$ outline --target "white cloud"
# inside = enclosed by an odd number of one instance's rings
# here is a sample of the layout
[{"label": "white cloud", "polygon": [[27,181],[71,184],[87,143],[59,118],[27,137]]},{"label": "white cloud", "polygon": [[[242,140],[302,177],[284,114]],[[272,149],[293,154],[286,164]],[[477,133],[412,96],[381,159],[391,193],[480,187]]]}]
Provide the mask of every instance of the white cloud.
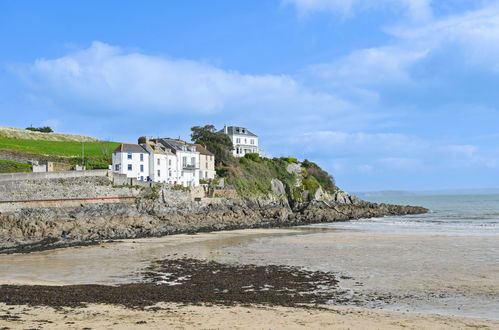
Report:
[{"label": "white cloud", "polygon": [[38,59],[34,64],[17,70],[29,84],[33,91],[45,96],[51,96],[55,99],[65,99],[116,110],[155,111],[169,113],[190,111],[196,113],[210,113],[217,112],[235,105],[239,107],[250,106],[256,109],[272,106],[309,106],[326,112],[349,107],[348,103],[331,94],[314,92],[306,89],[288,75],[249,75],[221,69],[208,64],[190,60],[168,58],[137,53],[128,53],[119,48],[95,41],[89,48],[55,59]]},{"label": "white cloud", "polygon": [[413,80],[407,71],[410,66],[427,56],[428,51],[424,49],[405,49],[401,47],[393,46],[387,46],[385,47],[372,48],[355,51],[344,57],[332,63],[327,63],[311,66],[307,69],[307,73],[324,81],[329,81],[331,86],[338,87],[344,86],[347,84],[353,84],[357,86],[362,86],[376,84],[382,84],[386,82],[408,83]]},{"label": "white cloud", "polygon": [[411,172],[444,166],[448,168],[460,168],[472,166],[493,168],[497,166],[497,156],[489,150],[482,149],[475,145],[452,143],[454,142],[425,139],[405,134],[385,133],[348,132],[338,131],[318,131],[310,132],[289,138],[288,143],[307,153],[314,153],[325,159],[333,160],[337,157],[348,157],[348,162],[342,161],[342,166],[335,169],[342,171],[365,173],[371,171],[393,169]]},{"label": "white cloud", "polygon": [[406,14],[406,15],[414,20],[426,20],[432,17],[431,0],[283,0],[283,4],[290,4],[295,6],[301,15],[307,15],[314,12],[322,12],[320,11],[335,13],[343,17],[349,17],[353,16],[358,12],[376,9],[391,9],[397,11],[403,10]]}]

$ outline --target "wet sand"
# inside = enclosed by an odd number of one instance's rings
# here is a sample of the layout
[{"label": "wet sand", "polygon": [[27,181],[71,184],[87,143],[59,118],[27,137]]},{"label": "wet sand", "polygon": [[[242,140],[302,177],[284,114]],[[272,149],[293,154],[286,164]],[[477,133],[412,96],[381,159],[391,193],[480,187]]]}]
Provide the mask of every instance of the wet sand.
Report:
[{"label": "wet sand", "polygon": [[[264,265],[277,264],[296,266],[336,273],[340,281],[340,286],[350,291],[352,296],[363,296],[362,306],[386,311],[363,310],[345,314],[315,311],[325,323],[316,327],[328,327],[329,322],[345,322],[345,327],[364,328],[378,324],[377,328],[401,327],[405,325],[423,328],[464,328],[477,322],[499,329],[497,322],[484,319],[499,319],[499,258],[499,241],[497,237],[377,234],[321,228],[300,227],[289,229],[264,229],[181,235],[160,238],[127,240],[120,243],[109,243],[99,246],[65,249],[22,255],[0,255],[0,284],[43,284],[60,285],[90,283],[105,284],[118,284],[136,281],[141,278],[141,271],[153,261],[168,258],[190,257],[221,262]],[[242,322],[246,307],[190,307],[184,308],[200,308],[191,322],[211,322],[203,313],[220,313],[231,319],[230,314]],[[290,317],[269,324],[303,327],[307,327],[307,311],[299,309],[294,312],[289,311],[289,315],[297,314],[297,319],[292,321]],[[277,310],[282,307],[251,307],[249,314],[254,312],[280,315]],[[470,320],[462,321],[461,316],[484,318],[483,320]],[[453,316],[434,316],[433,313],[448,314]],[[401,314],[389,311],[398,311],[413,313]],[[227,327],[239,326],[229,322]],[[303,320],[298,320],[302,312]],[[362,320],[368,323],[355,323]],[[418,315],[413,312],[429,314]]]}]

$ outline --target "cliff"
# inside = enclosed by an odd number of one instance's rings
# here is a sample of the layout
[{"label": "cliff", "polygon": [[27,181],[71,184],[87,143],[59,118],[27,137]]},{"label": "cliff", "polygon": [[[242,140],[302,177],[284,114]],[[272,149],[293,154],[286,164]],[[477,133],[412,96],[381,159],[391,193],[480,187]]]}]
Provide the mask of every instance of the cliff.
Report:
[{"label": "cliff", "polygon": [[[76,245],[92,244],[103,240],[157,236],[205,231],[302,225],[321,222],[342,221],[361,218],[422,213],[427,209],[416,207],[368,203],[337,189],[334,193],[325,191],[320,184],[312,193],[303,189],[304,173],[298,163],[289,167],[292,187],[275,177],[268,181],[268,193],[240,194],[238,198],[195,198],[199,192],[162,185],[151,188],[112,185],[112,178],[106,176],[53,179],[23,180],[22,182],[0,181],[0,253],[27,252],[44,249]],[[13,197],[18,201],[11,203]]]}]

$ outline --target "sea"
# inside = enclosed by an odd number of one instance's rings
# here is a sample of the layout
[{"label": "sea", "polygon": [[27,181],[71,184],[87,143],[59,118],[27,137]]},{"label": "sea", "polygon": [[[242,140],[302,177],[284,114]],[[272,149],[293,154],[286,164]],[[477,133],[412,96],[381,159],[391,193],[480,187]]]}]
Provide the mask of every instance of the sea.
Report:
[{"label": "sea", "polygon": [[499,320],[499,194],[483,195],[427,195],[362,197],[372,202],[423,206],[431,210],[426,214],[353,220],[348,222],[334,222],[287,228],[255,229],[127,240],[75,249],[62,249],[29,254],[0,255],[0,283],[33,284],[118,284],[140,281],[143,270],[158,260],[184,257],[205,259],[226,263],[239,263],[265,265],[274,264],[296,266],[308,269],[332,272],[338,276],[340,287],[351,297],[346,304],[354,303],[355,306],[403,312],[446,314]]},{"label": "sea", "polygon": [[499,236],[499,194],[485,194],[481,195],[426,195],[367,197],[362,198],[370,202],[404,205],[414,205],[426,207],[430,210],[428,213],[419,215],[395,216],[381,218],[365,219],[348,222],[311,225],[314,227],[327,227],[377,233],[408,234],[415,235],[420,234],[482,236]]}]

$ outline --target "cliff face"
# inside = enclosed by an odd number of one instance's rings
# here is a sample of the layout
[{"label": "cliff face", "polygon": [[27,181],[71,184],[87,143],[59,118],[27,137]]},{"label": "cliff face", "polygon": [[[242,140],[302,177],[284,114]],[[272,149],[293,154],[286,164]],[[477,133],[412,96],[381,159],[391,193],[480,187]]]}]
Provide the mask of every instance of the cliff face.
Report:
[{"label": "cliff face", "polygon": [[365,202],[340,190],[335,185],[320,185],[321,177],[317,180],[299,163],[289,164],[280,160],[270,160],[256,164],[245,164],[248,172],[240,171],[239,180],[233,180],[239,193],[239,198],[196,198],[204,195],[201,188],[189,190],[165,186],[152,188],[121,186],[117,187],[112,185],[111,173],[98,176],[9,181],[0,180],[0,253],[20,252],[73,245],[79,245],[102,240],[167,235],[172,234],[234,229],[290,226],[322,222],[343,221],[360,218],[423,213],[426,209],[418,207],[377,204]]},{"label": "cliff face", "polygon": [[[126,202],[98,203],[62,203],[49,206],[21,208],[11,212],[5,212],[0,215],[0,252],[6,253],[15,252],[28,252],[33,250],[84,244],[88,242],[111,239],[159,236],[182,233],[250,228],[257,228],[289,226],[322,222],[339,221],[368,217],[421,213],[427,211],[423,208],[369,203],[354,199],[356,202],[314,201],[300,205],[300,209],[292,209],[287,199],[275,194],[243,199],[222,199],[208,198],[201,201],[192,201],[187,192],[170,189],[166,187],[157,191],[158,198],[140,198]],[[62,237],[65,232],[67,237]]]}]

